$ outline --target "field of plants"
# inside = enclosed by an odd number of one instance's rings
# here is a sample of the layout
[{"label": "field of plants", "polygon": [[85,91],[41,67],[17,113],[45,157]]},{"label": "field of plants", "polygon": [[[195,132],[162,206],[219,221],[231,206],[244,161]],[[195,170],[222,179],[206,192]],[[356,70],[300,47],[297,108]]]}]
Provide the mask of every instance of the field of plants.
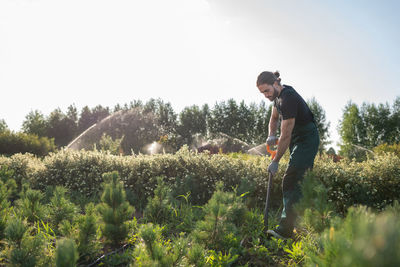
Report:
[{"label": "field of plants", "polygon": [[[16,154],[10,157],[0,157],[0,266],[11,266],[400,266],[400,208],[398,204],[400,185],[400,158],[394,154],[384,153],[362,162],[345,160],[335,163],[329,158],[324,156],[317,157],[314,170],[306,175],[303,185],[303,198],[298,207],[299,218],[294,239],[280,240],[266,236],[263,219],[263,211],[266,192],[268,158],[238,154],[220,154],[194,153],[184,147],[175,154],[117,156],[99,152],[60,151],[41,158],[26,154]],[[284,159],[274,181],[271,201],[270,226],[277,223],[281,207],[281,178],[286,164]]]}]

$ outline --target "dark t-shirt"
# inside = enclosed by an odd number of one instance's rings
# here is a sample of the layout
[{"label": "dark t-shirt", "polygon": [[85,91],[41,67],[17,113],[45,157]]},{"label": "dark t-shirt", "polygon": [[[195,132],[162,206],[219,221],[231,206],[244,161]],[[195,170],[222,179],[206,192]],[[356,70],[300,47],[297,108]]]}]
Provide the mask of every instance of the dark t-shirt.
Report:
[{"label": "dark t-shirt", "polygon": [[302,97],[295,91],[293,87],[286,85],[285,84],[279,96],[274,101],[274,105],[277,109],[283,120],[289,119],[291,118],[295,118],[295,125],[305,125],[310,122],[314,121],[314,117],[311,111]]}]

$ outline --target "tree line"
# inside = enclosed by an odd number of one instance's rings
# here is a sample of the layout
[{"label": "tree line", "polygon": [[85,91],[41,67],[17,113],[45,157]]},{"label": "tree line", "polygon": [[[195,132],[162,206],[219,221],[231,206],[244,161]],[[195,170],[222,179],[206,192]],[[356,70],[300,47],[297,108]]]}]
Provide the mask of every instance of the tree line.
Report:
[{"label": "tree line", "polygon": [[[247,104],[243,101],[238,102],[233,99],[217,102],[211,107],[207,104],[200,106],[196,105],[188,106],[178,113],[174,111],[171,104],[160,99],[151,99],[145,103],[139,100],[132,101],[128,104],[114,106],[113,109],[99,105],[92,108],[84,106],[79,113],[75,105],[70,105],[64,113],[59,107],[46,116],[40,110],[33,110],[26,115],[22,125],[21,132],[28,134],[33,134],[39,137],[46,137],[54,140],[55,145],[60,148],[67,145],[75,138],[89,127],[116,112],[122,110],[137,108],[141,109],[144,114],[151,113],[155,115],[158,132],[172,141],[172,145],[178,148],[184,144],[190,144],[197,133],[210,139],[221,133],[239,139],[251,145],[258,145],[264,143],[268,133],[268,124],[272,109],[272,105],[268,105],[264,102]],[[314,113],[320,131],[321,139],[321,150],[324,150],[329,142],[329,124],[326,120],[325,112],[321,106],[314,98],[307,102]],[[5,120],[0,120],[0,130],[4,131],[7,127]]]},{"label": "tree line", "polygon": [[400,145],[400,97],[397,97],[390,106],[388,103],[382,104],[364,103],[359,106],[351,101],[347,103],[343,110],[342,118],[339,123],[339,132],[341,139],[340,151],[342,155],[352,158],[360,159],[364,159],[368,153],[372,151],[375,147],[386,144],[396,144]]},{"label": "tree line", "polygon": [[[122,110],[129,110],[135,108],[141,110],[142,114],[153,114],[155,118],[155,126],[158,134],[169,140],[169,144],[178,149],[184,144],[191,144],[195,135],[199,134],[207,138],[212,138],[222,133],[241,140],[251,145],[258,145],[264,143],[268,133],[268,124],[272,109],[272,105],[264,102],[247,104],[243,101],[238,102],[233,99],[217,102],[211,107],[207,104],[200,106],[196,105],[188,106],[179,112],[175,112],[171,104],[160,99],[151,99],[145,103],[139,100],[135,100],[123,105],[117,105],[111,108],[98,105],[92,108],[84,106],[79,113],[75,105],[70,105],[64,113],[59,107],[46,116],[38,110],[31,111],[25,118],[22,125],[21,132],[27,134],[31,134],[52,139],[58,148],[65,146],[89,127],[116,112]],[[340,154],[352,158],[365,158],[366,153],[381,144],[395,144],[400,142],[400,97],[397,97],[392,105],[386,104],[372,104],[364,103],[360,106],[350,101],[344,108],[338,129],[340,136]],[[326,151],[330,143],[329,132],[330,122],[326,121],[325,111],[315,98],[306,101],[314,114],[320,135],[320,152]],[[4,120],[0,120],[0,132],[6,131],[8,127]]]}]

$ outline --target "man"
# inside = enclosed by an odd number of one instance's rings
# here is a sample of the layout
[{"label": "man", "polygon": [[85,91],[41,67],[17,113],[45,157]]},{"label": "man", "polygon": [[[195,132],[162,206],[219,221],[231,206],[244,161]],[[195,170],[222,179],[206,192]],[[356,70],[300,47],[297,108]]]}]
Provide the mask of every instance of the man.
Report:
[{"label": "man", "polygon": [[281,133],[277,147],[277,152],[275,157],[269,165],[268,170],[274,176],[278,169],[279,161],[289,147],[290,153],[290,158],[288,166],[284,175],[282,184],[283,198],[283,209],[279,225],[276,229],[267,231],[267,233],[279,238],[287,238],[293,235],[294,224],[296,217],[293,205],[298,202],[301,197],[301,184],[306,170],[312,168],[319,144],[319,137],[317,128],[314,121],[314,116],[301,96],[295,91],[293,87],[286,85],[281,85],[281,81],[279,72],[262,72],[257,79],[257,86],[260,92],[274,104],[269,124],[269,134],[267,141],[267,145],[275,145],[278,140],[276,136],[279,118],[281,118]]}]

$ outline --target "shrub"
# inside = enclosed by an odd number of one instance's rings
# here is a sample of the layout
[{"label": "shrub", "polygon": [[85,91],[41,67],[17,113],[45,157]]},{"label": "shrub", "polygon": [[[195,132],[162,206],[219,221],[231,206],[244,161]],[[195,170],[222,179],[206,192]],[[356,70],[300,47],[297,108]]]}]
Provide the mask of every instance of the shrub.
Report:
[{"label": "shrub", "polygon": [[71,239],[63,239],[59,241],[58,242],[56,252],[56,266],[59,267],[75,267],[78,259],[78,255],[77,248],[75,242]]},{"label": "shrub", "polygon": [[394,200],[399,200],[400,183],[398,177],[400,177],[400,158],[392,154],[387,154],[383,155],[379,155],[360,163],[344,159],[336,163],[326,160],[326,158],[321,158],[316,161],[313,171],[315,177],[319,178],[328,190],[328,198],[335,206],[336,211],[345,214],[348,208],[356,204],[368,206],[380,210],[387,205],[392,204]]},{"label": "shrub", "polygon": [[43,239],[39,236],[30,236],[26,224],[19,218],[14,217],[9,221],[5,230],[5,234],[7,243],[7,260],[11,266],[20,266],[26,267],[35,266],[39,259],[40,254],[43,247]]},{"label": "shrub", "polygon": [[386,211],[376,215],[364,207],[351,207],[345,219],[325,231],[323,235],[319,238],[319,246],[322,251],[307,251],[307,265],[310,266],[366,266],[400,266],[400,255],[398,252],[400,249],[400,244],[398,241],[400,238],[400,222],[398,212]]},{"label": "shrub", "polygon": [[58,228],[59,223],[64,220],[71,222],[72,222],[74,216],[77,209],[76,209],[75,205],[68,200],[65,196],[65,194],[67,191],[65,188],[58,186],[54,189],[53,195],[50,200],[50,202],[48,206],[49,208],[49,215],[52,225]]},{"label": "shrub", "polygon": [[205,215],[204,219],[198,222],[193,233],[195,240],[201,244],[204,244],[206,248],[226,252],[230,252],[230,248],[237,249],[241,240],[239,228],[241,226],[246,213],[246,209],[240,196],[236,196],[235,193],[229,192],[223,192],[223,186],[222,182],[218,184],[215,192],[207,204],[203,208]]},{"label": "shrub", "polygon": [[21,191],[22,184],[26,182],[30,182],[39,170],[43,170],[44,166],[41,160],[31,154],[16,154],[9,157],[0,156],[0,166],[7,168],[7,171],[12,171],[12,178],[16,181],[17,185],[17,192]]},{"label": "shrub", "polygon": [[149,199],[143,214],[146,222],[151,222],[155,224],[164,225],[170,223],[172,219],[173,215],[173,208],[172,203],[171,188],[165,185],[162,179],[162,177],[158,177],[157,182],[157,186],[154,190],[154,197]]},{"label": "shrub", "polygon": [[187,266],[184,256],[187,254],[188,241],[185,237],[181,236],[172,240],[165,240],[162,236],[162,229],[160,226],[150,223],[142,225],[139,231],[139,242],[136,246],[134,253],[135,259],[135,266]]},{"label": "shrub", "polygon": [[81,215],[78,219],[78,227],[79,231],[78,233],[77,242],[78,246],[77,247],[80,258],[83,262],[87,262],[92,259],[94,254],[95,254],[99,248],[99,242],[95,239],[97,238],[96,234],[97,230],[97,217],[95,211],[95,207],[93,203],[91,203],[86,206],[85,215]]},{"label": "shrub", "polygon": [[103,193],[101,197],[102,203],[98,205],[98,210],[104,224],[102,227],[102,233],[115,249],[117,247],[126,239],[129,229],[126,221],[131,219],[134,209],[126,200],[126,197],[122,182],[120,180],[117,172],[113,172],[111,173],[107,173],[103,175],[103,179],[105,180]]},{"label": "shrub", "polygon": [[[92,198],[98,195],[102,189],[98,186],[102,181],[102,174],[107,172],[118,171],[126,189],[130,194],[130,200],[138,210],[143,211],[150,196],[154,195],[153,191],[157,183],[156,177],[162,176],[166,185],[171,186],[173,198],[191,192],[190,205],[204,205],[211,197],[217,181],[223,181],[226,189],[230,190],[237,186],[237,192],[241,194],[247,192],[246,199],[248,205],[260,207],[264,205],[268,179],[266,171],[269,161],[266,157],[251,157],[245,160],[224,155],[211,155],[204,153],[197,154],[186,149],[182,149],[175,154],[161,154],[150,156],[141,155],[135,156],[116,156],[98,152],[70,151],[61,151],[50,155],[41,160],[29,155],[16,154],[10,158],[0,157],[0,165],[7,165],[8,169],[14,171],[14,177],[20,190],[23,179],[31,182],[33,188],[44,190],[46,186],[62,186],[66,188],[73,194],[79,194],[86,198]],[[366,205],[377,209],[381,209],[399,199],[400,183],[398,179],[400,175],[400,158],[392,154],[382,154],[360,163],[344,159],[336,163],[324,156],[317,157],[313,171],[315,177],[321,181],[328,191],[328,199],[335,207],[335,211],[344,214],[351,205],[356,204]],[[287,159],[282,159],[278,173],[273,180],[273,186],[271,194],[271,209],[279,209],[282,202],[281,182]]]},{"label": "shrub", "polygon": [[393,153],[398,156],[400,156],[400,143],[390,144],[385,143],[378,146],[373,149],[374,152],[381,155],[385,153]]},{"label": "shrub", "polygon": [[22,216],[27,219],[28,222],[33,223],[36,221],[44,220],[46,215],[46,208],[41,202],[44,196],[42,192],[28,188],[27,191],[22,193],[22,198],[17,201],[17,205]]},{"label": "shrub", "polygon": [[16,133],[9,131],[0,132],[0,154],[7,155],[9,156],[18,153],[31,153],[38,156],[44,156],[56,150],[56,147],[53,140],[46,137],[38,137],[37,135],[22,133]]},{"label": "shrub", "polygon": [[334,214],[333,213],[334,207],[331,202],[328,201],[328,190],[317,177],[310,172],[308,172],[305,176],[301,187],[302,191],[302,197],[296,205],[296,209],[298,213],[302,216],[301,224],[307,228],[308,230],[312,230],[318,232],[322,232],[326,228],[330,226],[330,220]]}]

